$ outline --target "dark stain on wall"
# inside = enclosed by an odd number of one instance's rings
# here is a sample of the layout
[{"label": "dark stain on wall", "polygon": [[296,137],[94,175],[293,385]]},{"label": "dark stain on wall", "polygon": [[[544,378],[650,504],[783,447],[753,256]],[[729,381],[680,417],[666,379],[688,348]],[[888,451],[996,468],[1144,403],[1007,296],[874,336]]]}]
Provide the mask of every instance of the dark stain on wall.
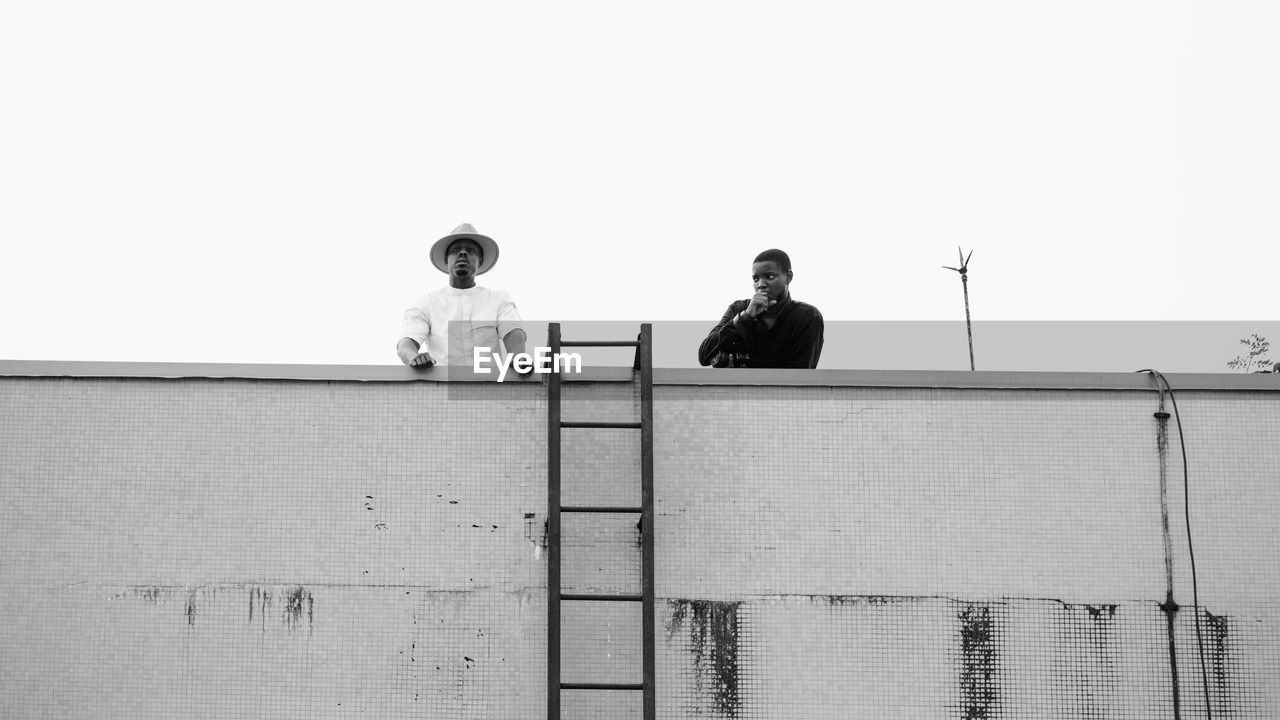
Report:
[{"label": "dark stain on wall", "polygon": [[[219,591],[229,589],[248,590],[248,621],[262,623],[262,632],[266,633],[266,620],[273,598],[271,589],[247,584],[224,586],[201,586],[184,588],[178,587],[137,586],[129,588],[131,594],[148,602],[155,603],[177,599],[184,590],[186,594],[183,613],[188,628],[194,628],[201,604],[216,601]],[[314,599],[311,593],[303,586],[295,586],[284,593],[283,622],[291,631],[299,628],[305,616],[309,631],[314,630]]]},{"label": "dark stain on wall", "polygon": [[1107,605],[1085,605],[1084,607],[1093,619],[1102,619],[1109,620],[1114,617],[1117,607],[1114,603]]},{"label": "dark stain on wall", "polygon": [[1202,636],[1214,717],[1235,717],[1237,709],[1233,693],[1234,665],[1231,644],[1232,638],[1229,617],[1215,615],[1202,608]]},{"label": "dark stain on wall", "polygon": [[530,542],[540,547],[545,550],[548,546],[548,530],[547,521],[542,522],[540,529],[536,520],[536,513],[529,512],[523,514],[524,524],[525,538]]},{"label": "dark stain on wall", "polygon": [[314,600],[310,592],[298,585],[292,589],[286,597],[285,612],[285,620],[290,629],[297,629],[301,622],[302,616],[305,611],[310,631],[314,627]]},{"label": "dark stain on wall", "polygon": [[997,616],[989,605],[967,604],[957,615],[960,624],[959,631],[958,675],[960,694],[959,717],[965,720],[990,720],[1001,717],[1000,674],[1000,630]]},{"label": "dark stain on wall", "polygon": [[1120,683],[1115,655],[1116,605],[1095,605],[1062,603],[1060,610],[1053,616],[1052,621],[1057,640],[1052,665],[1055,693],[1060,696],[1063,710],[1074,718],[1105,718],[1114,716],[1113,700],[1118,693]]},{"label": "dark stain on wall", "polygon": [[828,604],[834,606],[847,606],[870,605],[874,606],[899,604],[915,600],[918,598],[903,596],[866,595],[829,595],[813,597],[825,599]]},{"label": "dark stain on wall", "polygon": [[667,640],[672,640],[687,624],[688,630],[688,647],[692,657],[694,676],[693,681],[697,696],[706,700],[712,711],[720,718],[739,718],[741,710],[739,679],[739,609],[742,603],[679,599],[668,601],[672,612],[666,624]]},{"label": "dark stain on wall", "polygon": [[251,588],[249,600],[249,621],[252,622],[255,617],[255,605],[257,609],[256,615],[261,626],[262,631],[266,633],[266,623],[267,611],[272,601],[272,595],[268,589],[255,586]]}]

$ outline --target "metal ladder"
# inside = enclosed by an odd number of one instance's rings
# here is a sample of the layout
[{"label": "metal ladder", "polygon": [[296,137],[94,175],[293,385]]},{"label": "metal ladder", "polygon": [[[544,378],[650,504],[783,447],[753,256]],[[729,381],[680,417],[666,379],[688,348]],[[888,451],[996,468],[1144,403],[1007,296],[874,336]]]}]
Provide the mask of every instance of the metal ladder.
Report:
[{"label": "metal ladder", "polygon": [[[655,672],[653,468],[652,359],[652,324],[643,324],[636,341],[562,341],[560,323],[550,323],[548,330],[551,358],[557,357],[563,347],[636,347],[634,370],[638,370],[640,385],[640,422],[565,422],[561,420],[561,377],[556,367],[548,378],[548,684],[547,688],[548,720],[560,720],[561,691],[631,690],[643,692],[643,720],[656,720]],[[641,683],[597,683],[565,682],[561,677],[561,605],[562,601],[579,602],[641,602],[642,609],[643,654]],[[567,594],[561,592],[561,513],[634,513],[640,516],[642,556],[641,577],[641,594]],[[641,506],[561,506],[561,430],[565,428],[626,428],[639,430],[641,447]]]}]

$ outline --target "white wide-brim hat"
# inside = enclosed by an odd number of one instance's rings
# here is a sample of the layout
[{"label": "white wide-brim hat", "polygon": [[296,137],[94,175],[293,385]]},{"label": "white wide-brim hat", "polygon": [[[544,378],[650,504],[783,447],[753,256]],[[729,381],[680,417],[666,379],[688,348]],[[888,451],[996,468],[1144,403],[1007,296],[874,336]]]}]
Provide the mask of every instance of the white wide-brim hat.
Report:
[{"label": "white wide-brim hat", "polygon": [[446,263],[446,254],[451,243],[460,239],[470,239],[476,241],[481,247],[483,258],[477,265],[475,274],[480,275],[491,269],[496,263],[499,253],[498,245],[494,240],[487,236],[477,233],[474,227],[468,223],[463,223],[456,227],[452,233],[436,241],[430,249],[430,260],[435,267],[446,274],[450,272]]}]

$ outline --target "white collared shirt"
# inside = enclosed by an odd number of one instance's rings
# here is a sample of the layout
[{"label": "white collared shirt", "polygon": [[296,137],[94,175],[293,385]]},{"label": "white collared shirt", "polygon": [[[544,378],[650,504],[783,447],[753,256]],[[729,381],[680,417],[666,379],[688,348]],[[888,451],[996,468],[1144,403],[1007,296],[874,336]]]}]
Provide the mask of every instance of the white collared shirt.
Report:
[{"label": "white collared shirt", "polygon": [[521,320],[517,309],[506,291],[489,289],[478,286],[462,289],[447,286],[421,296],[404,312],[400,336],[410,338],[418,342],[420,349],[429,353],[438,365],[469,366],[473,364],[473,351],[475,347],[489,347],[495,358],[505,354],[501,341],[511,330],[522,329]]}]

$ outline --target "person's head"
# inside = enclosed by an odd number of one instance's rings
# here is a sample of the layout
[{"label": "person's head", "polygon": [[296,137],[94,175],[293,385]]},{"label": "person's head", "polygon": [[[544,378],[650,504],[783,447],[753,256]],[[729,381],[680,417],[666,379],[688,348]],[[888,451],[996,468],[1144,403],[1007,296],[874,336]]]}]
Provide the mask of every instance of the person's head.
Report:
[{"label": "person's head", "polygon": [[484,265],[483,249],[478,241],[465,237],[452,241],[445,252],[445,263],[449,273],[451,286],[459,287],[468,287],[474,284],[478,269]]},{"label": "person's head", "polygon": [[432,246],[429,254],[431,262],[436,268],[450,276],[450,284],[456,287],[472,287],[475,282],[475,277],[488,271],[496,264],[499,253],[498,245],[489,237],[476,232],[475,228],[468,223],[462,223],[450,234],[437,240]]},{"label": "person's head", "polygon": [[781,301],[789,297],[789,284],[793,277],[790,258],[784,251],[777,249],[769,249],[757,255],[753,262],[752,269],[752,279],[753,287],[756,292],[763,292],[767,294],[770,300]]}]

